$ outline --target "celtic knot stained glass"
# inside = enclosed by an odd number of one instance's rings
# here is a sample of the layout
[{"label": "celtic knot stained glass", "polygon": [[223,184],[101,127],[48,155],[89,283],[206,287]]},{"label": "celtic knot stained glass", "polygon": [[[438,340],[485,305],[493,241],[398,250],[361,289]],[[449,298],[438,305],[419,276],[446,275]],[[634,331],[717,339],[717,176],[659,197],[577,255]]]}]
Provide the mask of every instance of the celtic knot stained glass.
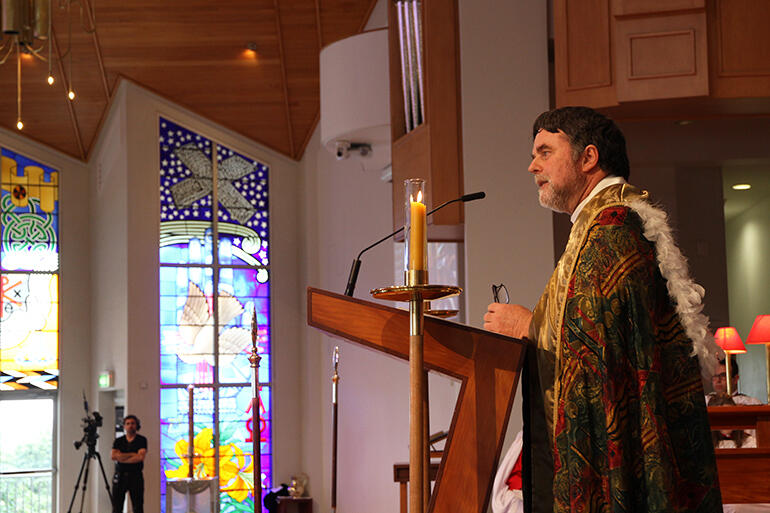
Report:
[{"label": "celtic knot stained glass", "polygon": [[58,381],[58,289],[59,247],[58,232],[59,228],[58,171],[4,147],[0,156],[0,390],[56,389]]},{"label": "celtic knot stained glass", "polygon": [[254,508],[251,409],[251,389],[252,371],[247,360],[251,350],[251,321],[256,312],[259,352],[262,357],[259,368],[260,395],[259,402],[262,484],[265,490],[272,485],[270,385],[270,344],[268,167],[162,117],[159,122],[160,178],[160,255],[161,449],[163,492],[166,480],[186,477],[189,470],[188,451],[188,384],[194,384],[194,476],[200,478],[218,475],[220,480],[220,511],[237,511]]}]

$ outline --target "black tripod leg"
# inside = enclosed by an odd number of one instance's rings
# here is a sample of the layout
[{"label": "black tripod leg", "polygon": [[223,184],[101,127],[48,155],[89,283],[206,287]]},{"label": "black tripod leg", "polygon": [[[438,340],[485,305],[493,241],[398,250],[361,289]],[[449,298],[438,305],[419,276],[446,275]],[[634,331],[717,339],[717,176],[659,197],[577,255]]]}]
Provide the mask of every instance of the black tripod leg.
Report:
[{"label": "black tripod leg", "polygon": [[112,495],[107,477],[103,466],[102,461],[100,454],[96,451],[95,456],[98,461],[102,476],[103,476],[105,487],[109,496],[111,503],[112,501]]},{"label": "black tripod leg", "polygon": [[[86,465],[85,469],[82,489],[82,493],[80,506],[79,513],[83,512],[84,499],[85,499],[88,480],[89,470],[89,465]],[[90,458],[88,454],[86,456],[86,461]]]},{"label": "black tripod leg", "polygon": [[88,456],[87,452],[84,456],[77,479],[75,485],[72,497],[68,508],[67,513],[71,513],[72,507],[74,503],[80,483],[84,468],[88,468],[86,466],[88,460]]}]

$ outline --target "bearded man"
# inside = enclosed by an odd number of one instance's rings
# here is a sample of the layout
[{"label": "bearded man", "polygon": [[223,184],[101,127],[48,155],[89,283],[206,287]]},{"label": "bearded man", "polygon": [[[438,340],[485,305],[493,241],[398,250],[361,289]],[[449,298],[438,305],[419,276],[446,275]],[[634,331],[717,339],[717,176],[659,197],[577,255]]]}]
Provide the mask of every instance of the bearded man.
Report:
[{"label": "bearded man", "polygon": [[484,328],[530,341],[537,348],[529,363],[529,397],[524,411],[531,457],[528,466],[530,489],[524,491],[533,511],[628,512],[720,512],[722,505],[698,359],[714,362],[718,350],[707,332],[708,319],[701,313],[704,290],[690,279],[684,259],[673,241],[664,212],[648,203],[648,194],[628,184],[629,168],[624,136],[612,120],[586,107],[568,107],[541,114],[534,123],[532,161],[527,171],[533,174],[542,206],[570,214],[573,225],[567,247],[533,313],[523,306],[492,303],[484,317]]}]

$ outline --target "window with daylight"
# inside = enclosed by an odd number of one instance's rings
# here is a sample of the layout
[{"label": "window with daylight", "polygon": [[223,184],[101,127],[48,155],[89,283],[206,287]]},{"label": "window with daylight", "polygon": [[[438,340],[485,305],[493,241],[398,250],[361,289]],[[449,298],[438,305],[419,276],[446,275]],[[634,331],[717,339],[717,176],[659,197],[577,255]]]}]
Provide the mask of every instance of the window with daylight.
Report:
[{"label": "window with daylight", "polygon": [[[1,165],[0,194],[0,393],[0,433],[0,511],[52,511],[54,464],[53,457],[54,410],[59,374],[58,343],[58,291],[59,251],[58,228],[59,211],[58,190],[59,171],[3,147],[0,151]],[[18,425],[8,421],[21,418],[28,421]]]},{"label": "window with daylight", "polygon": [[[199,479],[219,476],[219,510],[224,513],[254,510],[254,479],[253,436],[259,436],[262,489],[266,491],[272,486],[271,387],[268,215],[268,166],[240,154],[162,117],[159,122],[160,180],[160,246],[161,476],[161,505],[164,510],[166,489],[169,480],[189,477],[188,447],[189,398],[187,386],[193,384],[193,477]],[[259,361],[259,426],[252,426],[252,370],[248,358],[252,350],[252,320],[256,314]]]}]

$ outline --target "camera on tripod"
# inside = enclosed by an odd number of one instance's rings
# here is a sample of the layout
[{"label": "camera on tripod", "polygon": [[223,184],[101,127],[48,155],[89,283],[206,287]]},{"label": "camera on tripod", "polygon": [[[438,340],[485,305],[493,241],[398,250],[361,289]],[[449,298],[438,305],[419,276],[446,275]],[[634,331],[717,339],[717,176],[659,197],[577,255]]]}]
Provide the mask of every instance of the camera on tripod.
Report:
[{"label": "camera on tripod", "polygon": [[79,449],[84,443],[91,449],[93,449],[99,436],[96,430],[103,425],[103,418],[98,411],[94,411],[91,415],[88,411],[87,402],[86,405],[86,416],[82,420],[84,424],[83,429],[84,433],[82,439],[74,442],[75,449]]},{"label": "camera on tripod", "polygon": [[96,442],[99,436],[96,430],[103,425],[103,418],[98,411],[90,413],[87,400],[84,391],[83,393],[84,407],[86,415],[82,420],[84,424],[83,427],[84,434],[80,440],[74,442],[74,447],[77,450],[85,443],[89,449],[84,453],[83,459],[67,513],[71,513],[74,502],[81,482],[81,478],[84,477],[80,505],[80,513],[82,513],[89,473],[88,462],[91,459],[96,459],[99,465],[107,493],[112,501],[112,495],[100,455],[96,449]]}]

